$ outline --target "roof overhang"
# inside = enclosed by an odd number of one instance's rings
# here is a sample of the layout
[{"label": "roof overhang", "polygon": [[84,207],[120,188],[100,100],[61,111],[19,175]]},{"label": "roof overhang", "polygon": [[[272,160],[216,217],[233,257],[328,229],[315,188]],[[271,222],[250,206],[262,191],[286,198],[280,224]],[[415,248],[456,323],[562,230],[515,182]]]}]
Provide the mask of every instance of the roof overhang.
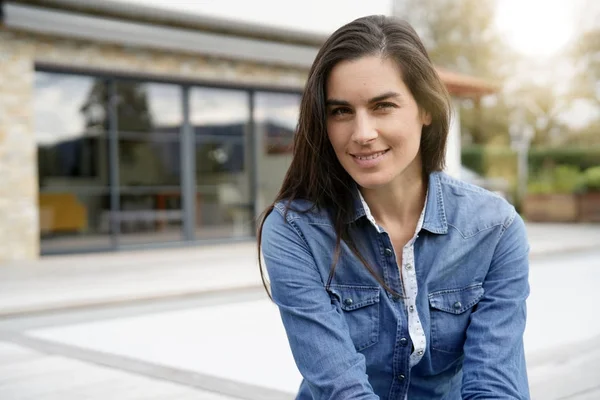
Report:
[{"label": "roof overhang", "polygon": [[436,67],[437,72],[451,94],[458,97],[474,98],[478,98],[498,92],[499,87],[485,80],[467,75],[457,73],[438,67]]},{"label": "roof overhang", "polygon": [[[307,69],[311,66],[324,37],[308,33],[287,30],[161,10],[156,8],[107,0],[92,2],[73,0],[48,0],[42,3],[61,6],[53,8],[37,6],[35,1],[6,1],[2,3],[3,25],[10,29],[49,35],[168,51],[175,51],[242,61],[286,66]],[[459,97],[479,97],[497,92],[499,88],[484,80],[446,70],[442,68],[437,68],[438,73],[452,95]],[[214,32],[227,28],[229,34]],[[169,26],[175,22],[187,28]],[[300,39],[313,44],[299,44]],[[107,15],[95,15],[102,11]],[[132,20],[134,17],[145,22]],[[117,14],[128,18],[118,18]],[[268,40],[258,36],[273,38]]]},{"label": "roof overhang", "polygon": [[252,62],[307,68],[311,65],[318,51],[317,47],[205,32],[190,29],[176,28],[146,23],[126,21],[114,18],[102,17],[73,12],[5,2],[3,10],[3,24],[10,29],[77,39],[84,39],[99,42],[156,49],[166,51],[177,51]]},{"label": "roof overhang", "polygon": [[143,4],[112,0],[87,1],[77,0],[11,0],[10,3],[52,9],[58,11],[75,12],[99,17],[114,18],[127,21],[142,22],[158,25],[244,37],[305,45],[318,47],[326,40],[327,36],[313,32],[296,30],[217,17],[196,12],[192,13],[166,9]]}]

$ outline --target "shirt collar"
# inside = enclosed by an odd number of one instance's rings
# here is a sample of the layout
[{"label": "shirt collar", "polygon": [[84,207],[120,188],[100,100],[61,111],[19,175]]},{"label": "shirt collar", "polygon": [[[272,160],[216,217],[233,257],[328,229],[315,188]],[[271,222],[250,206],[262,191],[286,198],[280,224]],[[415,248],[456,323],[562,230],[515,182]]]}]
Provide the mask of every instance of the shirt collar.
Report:
[{"label": "shirt collar", "polygon": [[[424,207],[420,217],[419,226],[422,224],[422,228],[430,232],[438,234],[446,234],[448,231],[448,226],[446,218],[445,206],[441,183],[442,172],[435,172],[430,174]],[[354,222],[360,218],[366,217],[376,228],[380,233],[380,229],[376,223],[362,195],[356,186],[354,192],[354,214],[348,223]]]}]

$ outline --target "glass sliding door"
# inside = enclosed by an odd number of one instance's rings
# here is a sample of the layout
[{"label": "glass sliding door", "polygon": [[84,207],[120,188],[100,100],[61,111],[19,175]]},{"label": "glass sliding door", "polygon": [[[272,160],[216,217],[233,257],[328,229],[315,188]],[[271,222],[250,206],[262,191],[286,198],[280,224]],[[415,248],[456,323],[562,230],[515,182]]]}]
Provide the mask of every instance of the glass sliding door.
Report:
[{"label": "glass sliding door", "polygon": [[190,90],[190,122],[195,141],[196,176],[196,227],[195,236],[196,240],[252,236],[254,228],[253,220],[254,208],[250,179],[251,161],[253,156],[249,128],[250,113],[249,108],[249,92],[240,90],[193,87]]},{"label": "glass sliding door", "polygon": [[70,251],[108,249],[111,245],[111,206],[110,197],[108,135],[106,121],[106,82],[102,79],[84,76],[60,74],[36,71],[34,86],[34,128],[37,142],[39,194],[39,223],[42,254]]},{"label": "glass sliding door", "polygon": [[183,122],[182,109],[182,91],[179,85],[126,81],[117,81],[115,87],[114,111],[116,115],[118,150],[118,218],[119,244],[124,245],[179,241],[183,239],[182,232],[183,217],[181,181],[181,131]]},{"label": "glass sliding door", "polygon": [[42,253],[63,253],[144,246],[193,240],[200,241],[252,237],[255,233],[255,214],[271,202],[279,189],[291,159],[291,148],[297,122],[300,99],[299,94],[161,83],[122,78],[89,76],[36,70],[34,90],[35,130],[38,152],[40,238]]},{"label": "glass sliding door", "polygon": [[298,119],[301,96],[297,94],[266,92],[254,92],[254,130],[257,140],[257,176],[258,186],[256,191],[257,195],[257,209],[259,213],[263,211],[265,207],[272,203],[281,186],[282,182],[291,162],[292,154],[292,145]]}]

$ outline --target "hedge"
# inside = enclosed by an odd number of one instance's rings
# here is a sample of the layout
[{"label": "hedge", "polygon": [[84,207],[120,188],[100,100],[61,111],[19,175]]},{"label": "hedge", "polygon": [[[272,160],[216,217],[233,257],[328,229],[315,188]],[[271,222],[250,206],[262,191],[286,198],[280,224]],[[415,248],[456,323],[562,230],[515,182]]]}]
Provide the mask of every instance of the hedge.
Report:
[{"label": "hedge", "polygon": [[[529,172],[531,177],[539,176],[546,168],[562,165],[567,165],[575,167],[581,171],[585,170],[592,167],[600,166],[600,145],[595,147],[583,148],[565,147],[567,148],[534,148],[530,149],[528,160],[529,164]],[[509,171],[508,175],[516,174],[517,162],[517,157],[515,152],[511,148],[505,147],[495,147],[469,146],[462,149],[462,162],[464,166],[484,176],[499,175],[492,170],[499,169],[503,169]]]}]

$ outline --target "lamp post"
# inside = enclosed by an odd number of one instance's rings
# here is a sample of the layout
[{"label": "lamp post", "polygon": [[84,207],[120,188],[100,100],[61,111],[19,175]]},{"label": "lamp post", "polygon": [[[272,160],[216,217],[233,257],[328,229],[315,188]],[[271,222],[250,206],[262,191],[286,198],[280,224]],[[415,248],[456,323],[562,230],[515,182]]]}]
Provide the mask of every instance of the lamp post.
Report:
[{"label": "lamp post", "polygon": [[528,155],[531,141],[533,138],[535,132],[533,128],[528,124],[526,122],[524,109],[520,106],[513,114],[509,131],[511,142],[511,147],[517,154],[518,163],[517,194],[517,200],[519,203],[525,198],[527,191],[528,177],[529,173],[528,166]]}]

